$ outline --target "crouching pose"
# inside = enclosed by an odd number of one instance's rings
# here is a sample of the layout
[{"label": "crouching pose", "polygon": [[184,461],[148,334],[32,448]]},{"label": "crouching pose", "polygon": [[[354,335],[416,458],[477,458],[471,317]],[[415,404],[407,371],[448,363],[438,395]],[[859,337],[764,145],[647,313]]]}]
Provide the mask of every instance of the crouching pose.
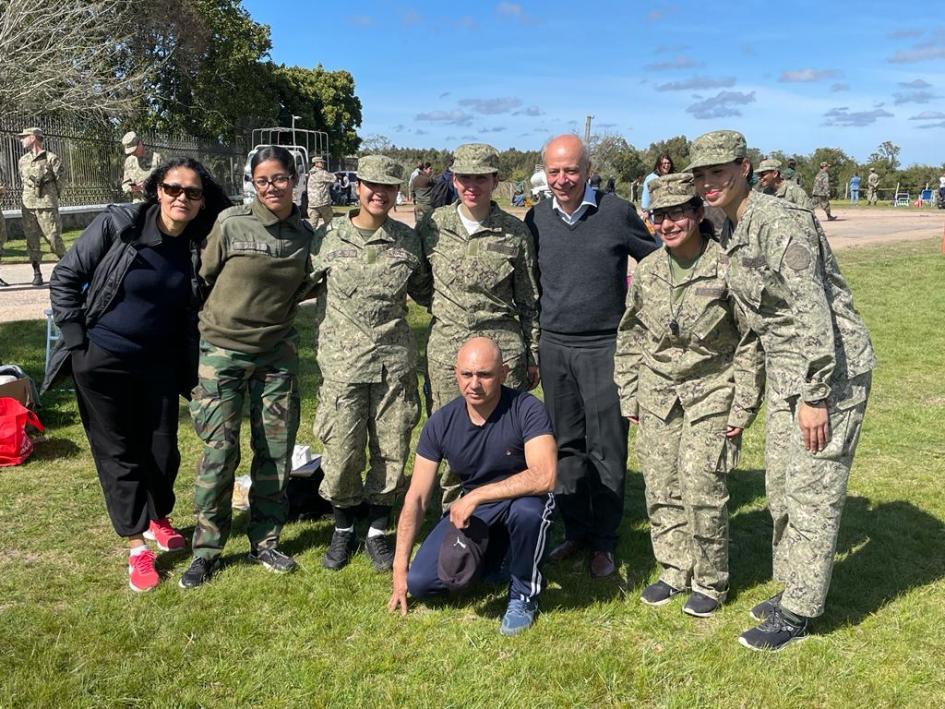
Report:
[{"label": "crouching pose", "polygon": [[763,356],[758,337],[736,318],[736,306],[729,294],[719,244],[711,238],[712,226],[700,229],[704,216],[703,201],[695,195],[692,174],[676,173],[650,181],[652,219],[666,247],[644,258],[635,271],[618,335],[615,362],[615,380],[619,388],[622,414],[639,427],[636,444],[646,487],[645,497],[654,553],[660,569],[660,579],[643,590],[641,601],[659,607],[687,589],[692,589],[682,611],[697,617],[709,617],[725,600],[729,586],[727,488],[726,476],[737,460],[743,429],[751,424],[761,403],[764,375]]},{"label": "crouching pose", "polygon": [[[398,525],[393,571],[393,587],[388,609],[407,615],[407,592],[415,599],[465,589],[485,573],[496,572],[505,558],[510,572],[509,603],[499,631],[505,635],[517,635],[533,623],[543,582],[540,566],[554,504],[557,452],[548,415],[538,398],[503,386],[508,371],[499,348],[490,339],[478,337],[466,341],[456,358],[456,380],[462,395],[436,411],[424,425],[417,447],[415,466]],[[411,565],[410,555],[433,490],[438,464],[445,459],[462,484],[463,492],[421,545]]]}]

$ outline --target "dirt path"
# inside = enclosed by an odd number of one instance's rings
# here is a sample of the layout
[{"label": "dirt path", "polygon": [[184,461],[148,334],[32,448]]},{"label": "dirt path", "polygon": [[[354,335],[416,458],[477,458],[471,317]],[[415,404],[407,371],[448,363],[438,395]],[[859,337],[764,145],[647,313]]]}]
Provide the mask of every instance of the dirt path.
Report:
[{"label": "dirt path", "polygon": [[[836,221],[822,223],[832,247],[836,250],[853,247],[937,238],[942,238],[945,225],[945,211],[938,210],[906,208],[887,208],[883,209],[835,209]],[[34,287],[29,285],[32,278],[32,270],[28,264],[4,265],[0,262],[0,276],[11,285],[6,288],[0,288],[0,322],[35,319],[44,319],[44,310],[49,307],[48,286]],[[413,210],[408,206],[402,206],[392,217],[409,225],[414,226]],[[509,211],[520,218],[524,217],[526,209],[514,208]],[[43,264],[44,276],[48,279],[52,269],[52,264]]]}]

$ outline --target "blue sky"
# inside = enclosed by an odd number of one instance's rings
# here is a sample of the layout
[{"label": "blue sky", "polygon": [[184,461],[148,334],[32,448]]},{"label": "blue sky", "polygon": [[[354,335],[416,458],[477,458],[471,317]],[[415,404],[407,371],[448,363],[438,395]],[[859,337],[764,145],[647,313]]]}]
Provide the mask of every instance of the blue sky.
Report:
[{"label": "blue sky", "polygon": [[730,128],[745,132],[749,144],[760,149],[807,153],[820,146],[838,147],[862,162],[885,139],[902,146],[902,163],[945,164],[945,14],[933,11],[934,3],[842,2],[609,2],[431,2],[411,0],[387,2],[281,2],[245,0],[253,18],[272,27],[272,57],[276,62],[351,71],[363,106],[362,137],[381,133],[400,146],[452,148],[463,142],[487,142],[501,148],[537,149],[551,134],[583,130],[585,114],[593,115],[593,132],[619,134],[638,147],[679,134],[692,138],[711,129]]}]

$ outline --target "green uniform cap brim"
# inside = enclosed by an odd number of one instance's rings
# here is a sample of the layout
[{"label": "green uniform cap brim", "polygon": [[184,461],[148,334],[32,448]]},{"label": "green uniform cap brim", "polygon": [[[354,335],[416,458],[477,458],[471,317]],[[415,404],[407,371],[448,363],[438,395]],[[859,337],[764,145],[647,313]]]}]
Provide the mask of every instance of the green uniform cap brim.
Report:
[{"label": "green uniform cap brim", "polygon": [[462,175],[498,174],[498,168],[479,164],[465,164],[456,162],[453,166],[452,170],[454,174]]}]

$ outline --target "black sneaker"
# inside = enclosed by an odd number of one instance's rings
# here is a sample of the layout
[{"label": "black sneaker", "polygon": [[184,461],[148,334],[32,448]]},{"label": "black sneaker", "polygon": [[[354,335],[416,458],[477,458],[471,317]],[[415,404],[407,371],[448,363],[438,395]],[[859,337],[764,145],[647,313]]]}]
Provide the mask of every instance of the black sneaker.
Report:
[{"label": "black sneaker", "polygon": [[640,598],[642,602],[648,605],[656,607],[664,605],[670,601],[675,596],[683,592],[660,580],[647,586],[641,594]]},{"label": "black sneaker", "polygon": [[356,541],[354,531],[341,531],[335,529],[328,549],[322,560],[322,567],[333,570],[339,570],[345,566],[349,562],[351,554],[356,550]]},{"label": "black sneaker", "polygon": [[751,608],[749,612],[750,616],[755,620],[760,622],[768,618],[780,604],[783,593],[783,590],[770,598],[765,600]]},{"label": "black sneaker", "polygon": [[692,616],[704,618],[712,616],[721,606],[720,601],[698,592],[693,592],[689,597],[682,609],[684,613]]},{"label": "black sneaker", "polygon": [[390,537],[386,535],[369,536],[365,542],[365,552],[370,559],[374,569],[379,572],[391,571],[394,557],[394,548],[390,541]]},{"label": "black sneaker", "polygon": [[222,567],[222,562],[218,557],[210,559],[199,557],[195,557],[186,571],[182,574],[178,584],[180,588],[187,589],[194,588],[201,585],[210,580],[213,575]]},{"label": "black sneaker", "polygon": [[0,279],[0,287],[8,287],[9,285],[8,283],[1,278]]},{"label": "black sneaker", "polygon": [[250,552],[247,556],[247,560],[251,562],[260,564],[267,570],[274,573],[285,574],[295,571],[299,566],[293,558],[281,552],[277,548],[273,547],[254,552]]},{"label": "black sneaker", "polygon": [[747,648],[758,651],[779,651],[791,643],[808,637],[808,618],[797,617],[797,620],[788,619],[781,608],[777,607],[763,622],[756,627],[745,631],[739,638],[739,643]]}]

